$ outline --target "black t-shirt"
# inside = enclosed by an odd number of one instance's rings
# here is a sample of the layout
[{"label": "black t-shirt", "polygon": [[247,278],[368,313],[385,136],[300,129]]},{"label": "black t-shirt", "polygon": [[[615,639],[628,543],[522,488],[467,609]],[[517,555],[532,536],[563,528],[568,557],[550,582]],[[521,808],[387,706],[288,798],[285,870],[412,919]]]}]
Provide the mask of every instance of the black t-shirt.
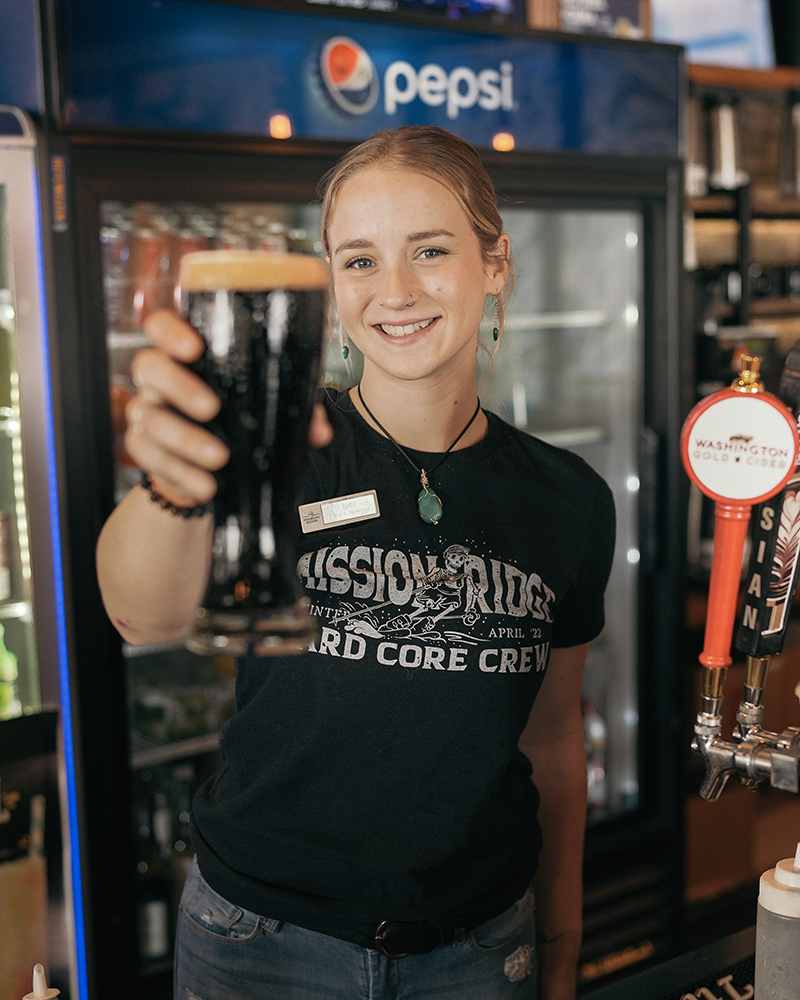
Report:
[{"label": "black t-shirt", "polygon": [[[548,664],[549,649],[588,642],[603,628],[603,595],[614,547],[614,504],[605,482],[580,458],[516,430],[491,413],[487,436],[473,446],[450,453],[431,475],[431,485],[443,502],[443,517],[437,526],[421,521],[416,506],[420,477],[392,443],[366,425],[345,395],[328,405],[334,443],[310,455],[303,500],[308,503],[376,490],[381,516],[301,535],[298,571],[320,624],[320,637],[307,654],[284,658],[244,659],[237,663],[236,714],[222,731],[223,768],[195,796],[193,841],[204,876],[226,899],[264,915],[368,945],[380,921],[424,918],[445,926],[475,926],[520,898],[534,873],[542,838],[536,817],[538,801],[529,763],[517,746]],[[430,467],[436,456],[409,451],[417,465]]]}]

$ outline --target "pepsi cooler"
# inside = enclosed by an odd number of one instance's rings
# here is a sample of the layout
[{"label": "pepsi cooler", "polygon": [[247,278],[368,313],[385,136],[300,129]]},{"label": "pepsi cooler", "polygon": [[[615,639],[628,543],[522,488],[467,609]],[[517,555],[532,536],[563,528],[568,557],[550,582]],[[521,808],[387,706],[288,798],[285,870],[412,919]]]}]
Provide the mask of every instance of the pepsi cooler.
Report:
[{"label": "pepsi cooler", "polygon": [[[233,663],[225,657],[198,657],[178,645],[132,648],[124,645],[104,614],[93,567],[96,539],[107,514],[139,477],[124,448],[125,404],[133,392],[130,359],[145,344],[141,323],[149,310],[173,303],[178,263],[184,253],[208,247],[244,247],[320,254],[317,182],[345,150],[380,128],[433,123],[458,133],[478,148],[497,186],[518,273],[498,360],[481,368],[481,403],[523,430],[579,453],[605,477],[614,492],[620,526],[603,635],[592,645],[584,692],[590,811],[585,864],[586,898],[581,990],[680,952],[681,861],[680,702],[684,488],[677,443],[689,405],[680,376],[690,351],[679,325],[682,224],[681,139],[682,51],[679,47],[589,36],[538,33],[512,25],[409,13],[178,0],[60,1],[42,21],[44,103],[34,111],[50,306],[48,313],[63,538],[71,705],[78,769],[74,802],[85,976],[72,991],[82,1000],[171,996],[172,930],[182,881],[192,854],[187,824],[192,792],[219,764],[218,731],[233,710]],[[326,377],[338,385],[353,377],[334,346],[326,357]]]}]

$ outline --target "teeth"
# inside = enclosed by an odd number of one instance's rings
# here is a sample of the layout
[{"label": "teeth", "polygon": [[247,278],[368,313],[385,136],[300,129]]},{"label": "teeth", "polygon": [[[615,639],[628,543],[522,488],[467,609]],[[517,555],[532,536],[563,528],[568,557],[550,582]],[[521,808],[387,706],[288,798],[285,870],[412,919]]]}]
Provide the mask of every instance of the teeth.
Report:
[{"label": "teeth", "polygon": [[385,324],[379,326],[387,335],[395,337],[405,337],[430,325],[433,321],[432,318],[415,323],[401,326],[397,326]]}]

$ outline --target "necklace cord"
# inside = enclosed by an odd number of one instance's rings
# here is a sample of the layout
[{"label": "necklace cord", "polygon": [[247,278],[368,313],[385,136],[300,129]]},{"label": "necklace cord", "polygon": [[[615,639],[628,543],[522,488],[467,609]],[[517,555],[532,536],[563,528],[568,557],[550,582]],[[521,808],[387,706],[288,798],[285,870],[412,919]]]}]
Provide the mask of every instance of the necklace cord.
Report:
[{"label": "necklace cord", "polygon": [[[364,401],[359,382],[356,387],[359,399],[366,412],[376,425],[395,446],[417,472],[427,479],[426,470],[416,465],[404,449],[380,423]],[[453,449],[466,433],[476,419],[481,408],[480,399],[478,399],[476,408],[468,422],[446,451],[440,455],[427,472],[431,474],[443,460]],[[422,485],[427,486],[427,480]]]}]

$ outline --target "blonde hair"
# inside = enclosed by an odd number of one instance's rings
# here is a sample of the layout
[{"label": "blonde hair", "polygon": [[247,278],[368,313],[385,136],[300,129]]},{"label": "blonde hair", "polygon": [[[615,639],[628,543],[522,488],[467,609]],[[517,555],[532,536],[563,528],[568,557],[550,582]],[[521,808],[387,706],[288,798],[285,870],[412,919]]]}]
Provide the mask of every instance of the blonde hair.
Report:
[{"label": "blonde hair", "polygon": [[466,141],[444,129],[434,126],[403,126],[394,130],[379,131],[357,146],[351,148],[323,178],[320,184],[321,212],[321,239],[326,253],[330,254],[329,229],[338,194],[345,182],[360,171],[381,165],[398,166],[417,172],[442,184],[453,194],[465,213],[477,237],[482,257],[486,265],[495,266],[502,261],[508,266],[509,278],[504,289],[495,297],[497,308],[497,325],[502,330],[505,303],[513,285],[513,265],[510,258],[498,247],[498,241],[503,232],[503,223],[498,209],[496,190],[476,150]]}]

